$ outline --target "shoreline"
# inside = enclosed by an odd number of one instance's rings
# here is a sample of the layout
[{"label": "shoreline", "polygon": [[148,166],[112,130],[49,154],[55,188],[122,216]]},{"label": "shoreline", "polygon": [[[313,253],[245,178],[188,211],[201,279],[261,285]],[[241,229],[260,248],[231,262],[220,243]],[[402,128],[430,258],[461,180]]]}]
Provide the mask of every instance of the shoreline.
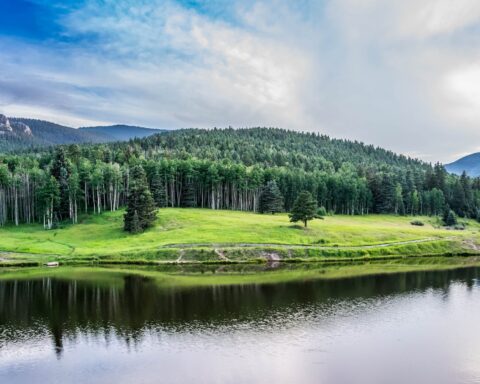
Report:
[{"label": "shoreline", "polygon": [[479,248],[469,246],[470,240],[425,239],[385,244],[348,247],[324,247],[301,245],[295,245],[268,247],[258,247],[258,244],[242,245],[235,247],[212,247],[206,248],[166,247],[150,251],[129,252],[106,255],[73,255],[39,254],[5,251],[0,251],[0,268],[15,267],[38,267],[43,266],[50,262],[56,262],[63,266],[88,265],[143,265],[150,266],[173,265],[212,265],[259,264],[278,263],[282,264],[313,263],[330,265],[339,263],[344,264],[360,262],[379,261],[405,260],[417,258],[427,259],[437,257],[471,257],[480,256]]}]

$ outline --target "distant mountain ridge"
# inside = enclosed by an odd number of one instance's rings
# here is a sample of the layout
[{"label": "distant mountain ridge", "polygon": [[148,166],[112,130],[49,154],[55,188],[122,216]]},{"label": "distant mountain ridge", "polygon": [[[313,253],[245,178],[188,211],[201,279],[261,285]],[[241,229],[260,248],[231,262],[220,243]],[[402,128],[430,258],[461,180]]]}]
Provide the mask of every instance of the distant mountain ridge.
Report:
[{"label": "distant mountain ridge", "polygon": [[134,138],[141,138],[166,131],[165,130],[124,125],[120,125],[74,128],[57,124],[52,122],[34,119],[24,118],[11,118],[4,115],[0,114],[0,152],[8,152],[16,150],[43,147],[62,144],[103,143],[118,141],[127,141]]},{"label": "distant mountain ridge", "polygon": [[449,164],[445,165],[445,167],[448,172],[460,175],[465,171],[469,176],[474,177],[480,177],[480,153],[474,153],[461,158],[454,162]]},{"label": "distant mountain ridge", "polygon": [[113,138],[120,141],[125,141],[129,140],[133,138],[141,138],[145,137],[165,131],[165,130],[135,126],[123,125],[112,125],[110,126],[104,126],[84,127],[78,128],[81,130],[86,132]]}]

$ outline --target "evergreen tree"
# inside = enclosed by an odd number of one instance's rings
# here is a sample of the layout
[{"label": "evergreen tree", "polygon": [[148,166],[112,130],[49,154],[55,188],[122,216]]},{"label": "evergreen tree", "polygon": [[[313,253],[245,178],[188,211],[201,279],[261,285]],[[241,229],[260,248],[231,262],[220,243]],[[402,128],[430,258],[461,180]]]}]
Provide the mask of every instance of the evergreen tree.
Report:
[{"label": "evergreen tree", "polygon": [[294,203],[292,210],[289,216],[291,222],[295,222],[302,221],[306,228],[308,221],[314,219],[316,216],[317,207],[317,203],[314,199],[310,192],[306,191],[301,191]]},{"label": "evergreen tree", "polygon": [[377,213],[386,213],[394,211],[395,205],[395,186],[394,181],[392,175],[388,174],[384,174],[382,180],[381,179],[380,191],[376,205],[377,209]]},{"label": "evergreen tree", "polygon": [[269,213],[274,214],[283,210],[284,199],[276,182],[273,180],[268,182],[266,186],[264,187],[260,196],[259,203],[259,213]]},{"label": "evergreen tree", "polygon": [[192,208],[197,206],[196,202],[195,189],[193,184],[191,180],[187,179],[183,185],[182,191],[181,206],[187,208]]},{"label": "evergreen tree", "polygon": [[457,219],[455,213],[452,211],[454,210],[449,210],[449,211],[445,219],[445,225],[448,226],[453,226],[457,224]]},{"label": "evergreen tree", "polygon": [[133,233],[140,232],[153,225],[156,215],[155,204],[148,186],[145,172],[141,166],[134,166],[130,173],[130,180],[129,193],[127,201],[127,210],[124,216],[124,230]]},{"label": "evergreen tree", "polygon": [[165,185],[164,181],[157,167],[152,176],[151,186],[151,190],[156,206],[160,208],[167,206],[166,192]]},{"label": "evergreen tree", "polygon": [[455,213],[450,207],[451,206],[446,205],[442,216],[442,220],[445,226],[452,226],[457,224],[457,219]]},{"label": "evergreen tree", "polygon": [[464,217],[468,210],[466,202],[466,197],[464,187],[461,180],[457,180],[453,186],[452,196],[451,203],[451,208],[461,216]]},{"label": "evergreen tree", "polygon": [[136,211],[135,209],[130,227],[130,230],[128,230],[132,233],[138,233],[142,231],[142,229],[140,225],[140,222],[137,209]]}]

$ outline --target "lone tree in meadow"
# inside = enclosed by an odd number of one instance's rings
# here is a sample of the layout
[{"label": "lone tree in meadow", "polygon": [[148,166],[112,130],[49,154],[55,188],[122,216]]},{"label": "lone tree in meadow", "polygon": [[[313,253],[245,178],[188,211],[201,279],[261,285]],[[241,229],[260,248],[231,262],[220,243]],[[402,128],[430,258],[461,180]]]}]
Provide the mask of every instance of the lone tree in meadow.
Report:
[{"label": "lone tree in meadow", "polygon": [[124,230],[133,233],[141,232],[153,225],[156,217],[156,210],[154,201],[148,186],[145,172],[141,166],[135,166],[131,171],[131,181],[129,193],[127,200],[127,210],[124,216]]},{"label": "lone tree in meadow", "polygon": [[269,213],[274,214],[283,210],[284,200],[282,195],[278,187],[276,182],[272,180],[268,182],[266,186],[264,187],[260,196],[259,203],[259,213]]},{"label": "lone tree in meadow", "polygon": [[317,211],[317,203],[309,191],[301,191],[294,203],[291,213],[289,215],[291,222],[295,222],[302,221],[307,228],[307,222],[315,218]]}]

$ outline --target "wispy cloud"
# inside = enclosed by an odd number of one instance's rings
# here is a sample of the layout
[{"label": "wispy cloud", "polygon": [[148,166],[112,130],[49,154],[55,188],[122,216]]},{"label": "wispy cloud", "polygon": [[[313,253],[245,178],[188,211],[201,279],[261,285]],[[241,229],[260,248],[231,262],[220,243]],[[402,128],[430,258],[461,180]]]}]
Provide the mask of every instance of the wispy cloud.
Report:
[{"label": "wispy cloud", "polygon": [[0,110],[10,115],[22,114],[78,125],[93,123],[121,122],[159,127],[276,126],[300,130],[316,130],[339,137],[358,139],[431,160],[448,160],[457,153],[476,150],[480,134],[479,96],[480,57],[477,52],[480,41],[480,4],[475,0],[391,0],[271,1],[224,1],[206,2],[146,0],[91,0],[64,2],[36,0],[35,4],[50,8],[55,31],[39,41],[0,33]]}]

